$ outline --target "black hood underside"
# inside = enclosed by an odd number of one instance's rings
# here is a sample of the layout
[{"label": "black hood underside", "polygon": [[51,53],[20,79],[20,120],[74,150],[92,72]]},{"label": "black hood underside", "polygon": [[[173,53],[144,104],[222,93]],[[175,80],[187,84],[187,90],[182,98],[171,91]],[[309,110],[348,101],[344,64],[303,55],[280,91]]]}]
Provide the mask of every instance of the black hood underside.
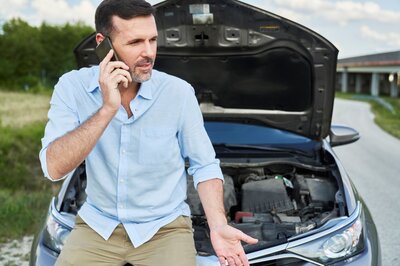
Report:
[{"label": "black hood underside", "polygon": [[[156,5],[156,19],[158,30],[158,46],[157,57],[154,68],[182,78],[193,85],[205,119],[239,120],[254,119],[269,126],[294,132],[315,140],[320,140],[329,134],[333,106],[337,55],[338,51],[329,41],[306,27],[266,11],[235,0],[169,0]],[[93,51],[96,44],[93,35],[84,40],[74,51],[80,67],[99,63]]]}]

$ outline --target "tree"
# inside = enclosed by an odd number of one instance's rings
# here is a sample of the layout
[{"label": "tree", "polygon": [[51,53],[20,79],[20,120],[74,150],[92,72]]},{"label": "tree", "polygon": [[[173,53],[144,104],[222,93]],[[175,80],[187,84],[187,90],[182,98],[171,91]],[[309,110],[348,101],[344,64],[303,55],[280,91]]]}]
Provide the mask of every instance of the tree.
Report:
[{"label": "tree", "polygon": [[39,71],[41,63],[40,60],[43,54],[43,51],[40,42],[40,33],[38,28],[32,27],[27,23],[20,19],[13,19],[3,25],[3,34],[0,39],[0,58],[2,58],[0,65],[0,82],[8,84],[15,84],[21,86],[34,86],[38,84]]},{"label": "tree", "polygon": [[63,26],[53,26],[43,23],[40,28],[42,46],[45,54],[42,60],[42,69],[46,74],[46,78],[49,85],[53,85],[63,73],[76,68],[76,62],[73,54],[73,50],[78,43],[86,36],[93,32],[93,28],[80,23],[72,25],[67,23]]},{"label": "tree", "polygon": [[20,89],[44,86],[53,87],[59,77],[65,72],[76,68],[73,52],[74,47],[85,37],[94,31],[92,27],[79,23],[60,26],[49,25],[44,23],[39,27],[35,27],[31,26],[26,22],[20,19],[13,19],[3,24],[3,34],[0,35],[0,83],[3,87]]}]

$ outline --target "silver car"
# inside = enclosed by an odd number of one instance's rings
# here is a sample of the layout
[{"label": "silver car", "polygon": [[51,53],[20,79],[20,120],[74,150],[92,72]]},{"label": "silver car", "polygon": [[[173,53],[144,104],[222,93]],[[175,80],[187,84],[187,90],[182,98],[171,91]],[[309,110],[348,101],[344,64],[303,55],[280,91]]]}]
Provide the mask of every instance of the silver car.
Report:
[{"label": "silver car", "polygon": [[[380,247],[377,232],[367,207],[357,192],[339,160],[332,150],[333,146],[348,144],[357,140],[360,136],[353,128],[331,125],[335,84],[336,64],[338,51],[329,41],[306,27],[276,15],[235,0],[170,0],[156,5],[156,17],[159,35],[158,42],[158,53],[155,68],[183,78],[193,85],[204,117],[205,127],[213,144],[225,177],[224,192],[224,201],[227,217],[231,225],[258,239],[258,245],[243,245],[251,265],[381,265]],[[67,237],[74,225],[75,216],[85,199],[86,176],[84,163],[74,171],[64,182],[60,191],[51,201],[46,219],[33,244],[30,265],[53,265]],[[191,208],[197,254],[197,265],[219,265],[211,245],[207,220],[189,174],[187,201]],[[78,66],[83,67],[99,63],[94,51],[95,40],[92,34],[75,49]]]}]

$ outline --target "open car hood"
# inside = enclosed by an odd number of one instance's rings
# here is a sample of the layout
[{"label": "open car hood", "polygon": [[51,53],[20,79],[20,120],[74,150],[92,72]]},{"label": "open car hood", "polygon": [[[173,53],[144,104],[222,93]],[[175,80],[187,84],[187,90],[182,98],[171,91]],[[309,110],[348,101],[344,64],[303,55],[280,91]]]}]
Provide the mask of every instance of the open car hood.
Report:
[{"label": "open car hood", "polygon": [[[276,128],[291,131],[315,140],[320,140],[328,135],[332,115],[334,96],[336,66],[338,50],[323,37],[303,26],[269,12],[235,0],[169,0],[156,5],[156,17],[159,36],[157,58],[154,68],[182,78],[193,85],[205,118],[210,119],[241,120],[255,120]],[[86,65],[91,60],[95,60],[95,55],[88,56],[86,47],[95,40],[85,40],[75,51],[80,66]]]}]

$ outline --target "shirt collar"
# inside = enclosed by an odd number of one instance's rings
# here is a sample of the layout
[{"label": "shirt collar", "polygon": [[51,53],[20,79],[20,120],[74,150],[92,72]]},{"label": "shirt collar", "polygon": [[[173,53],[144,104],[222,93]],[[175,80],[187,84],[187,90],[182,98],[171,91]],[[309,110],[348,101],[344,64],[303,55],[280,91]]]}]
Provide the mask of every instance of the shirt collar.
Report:
[{"label": "shirt collar", "polygon": [[146,99],[150,100],[154,97],[152,97],[152,92],[151,79],[145,82],[141,83],[140,88],[138,92],[138,96],[139,95]]},{"label": "shirt collar", "polygon": [[94,66],[92,69],[94,75],[93,76],[89,86],[87,88],[86,86],[86,91],[90,93],[91,92],[92,92],[98,88],[100,88],[99,83],[99,66]]},{"label": "shirt collar", "polygon": [[[152,85],[151,78],[150,80],[142,83],[139,90],[138,95],[142,96],[144,98],[150,100],[153,98],[152,95],[152,88],[151,83]],[[93,68],[94,74],[90,83],[90,85],[85,89],[90,93],[97,89],[100,89],[99,80],[99,66],[94,66]]]}]

